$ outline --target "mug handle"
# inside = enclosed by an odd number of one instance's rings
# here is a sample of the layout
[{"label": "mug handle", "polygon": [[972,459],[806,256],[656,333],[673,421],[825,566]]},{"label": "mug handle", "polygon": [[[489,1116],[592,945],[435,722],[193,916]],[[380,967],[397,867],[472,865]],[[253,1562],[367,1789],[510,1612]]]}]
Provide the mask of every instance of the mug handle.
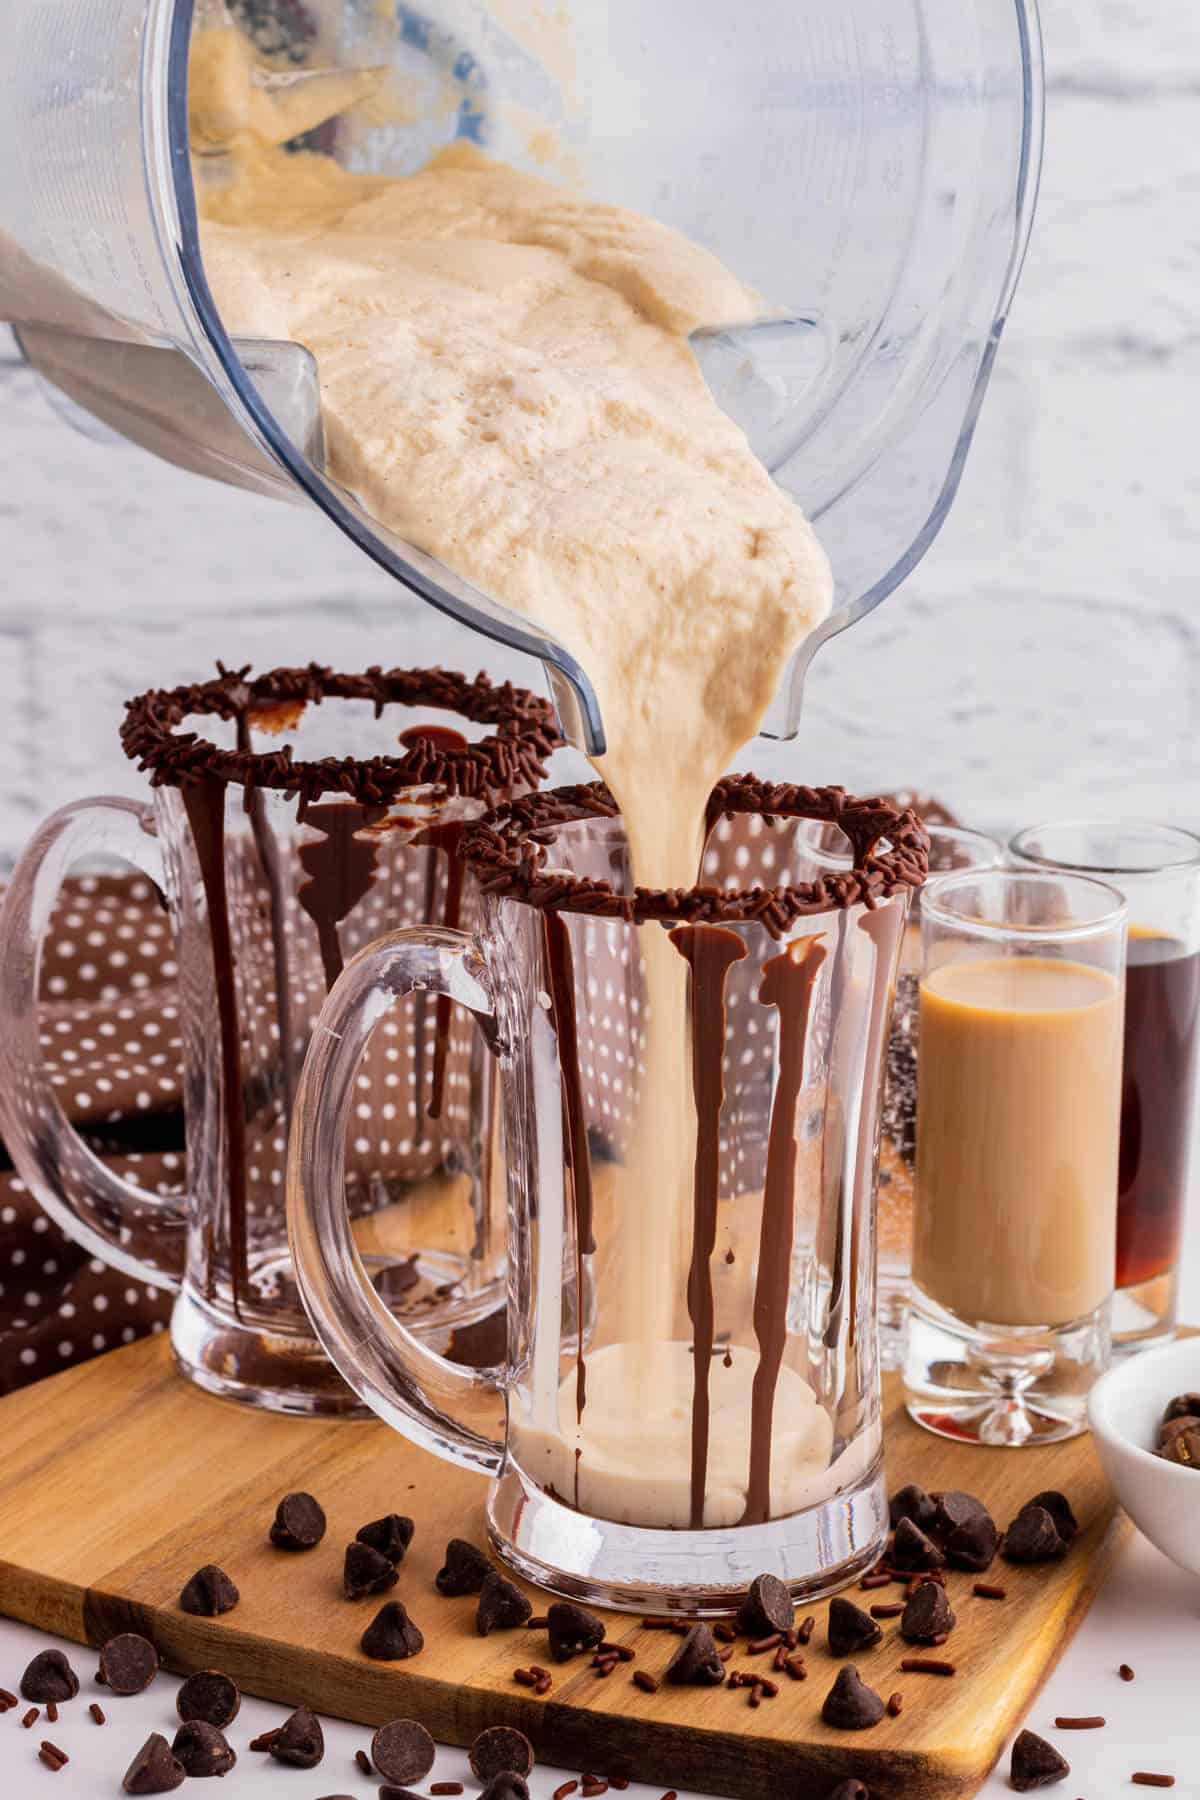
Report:
[{"label": "mug handle", "polygon": [[18,1173],[41,1207],[76,1241],[107,1264],[154,1287],[177,1291],[183,1276],[189,1203],[186,1196],[158,1197],[118,1176],[93,1152],[68,1119],[43,1067],[38,1014],[39,977],[46,933],[61,886],[73,864],[90,855],[116,856],[134,866],[161,891],[164,887],[164,867],[153,808],[117,797],[103,796],[70,804],[51,815],[38,829],[17,864],[0,915],[0,1132]]},{"label": "mug handle", "polygon": [[497,1034],[492,981],[475,941],[464,932],[413,926],[388,935],[354,956],[332,989],[312,1038],[296,1093],[289,1150],[288,1211],[291,1254],[300,1292],[319,1342],[350,1386],[377,1415],[417,1445],[457,1464],[495,1476],[505,1458],[505,1442],[489,1433],[504,1388],[486,1371],[469,1370],[441,1356],[424,1344],[389,1311],[370,1281],[354,1241],[345,1196],[345,1148],[359,1064],[374,1028],[398,1000],[416,991],[447,997],[475,1013],[493,1045]]}]

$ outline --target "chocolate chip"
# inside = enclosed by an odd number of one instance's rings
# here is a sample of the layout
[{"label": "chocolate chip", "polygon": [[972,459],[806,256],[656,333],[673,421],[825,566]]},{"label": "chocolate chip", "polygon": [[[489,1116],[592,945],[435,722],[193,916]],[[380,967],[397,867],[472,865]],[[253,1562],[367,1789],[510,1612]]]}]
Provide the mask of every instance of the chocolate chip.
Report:
[{"label": "chocolate chip", "polygon": [[181,1592],[180,1603],[182,1610],[194,1616],[213,1617],[228,1613],[236,1607],[240,1598],[238,1590],[230,1577],[218,1565],[205,1565],[192,1576]]},{"label": "chocolate chip", "polygon": [[879,1694],[862,1682],[855,1665],[846,1665],[840,1671],[823,1705],[821,1716],[825,1723],[837,1729],[854,1730],[867,1729],[877,1724],[885,1715],[885,1704]]},{"label": "chocolate chip", "polygon": [[906,1603],[900,1625],[901,1635],[911,1643],[935,1643],[955,1628],[956,1618],[943,1588],[935,1583],[922,1583]]},{"label": "chocolate chip", "polygon": [[1159,1432],[1158,1451],[1161,1456],[1182,1466],[1194,1467],[1200,1464],[1200,1418],[1181,1416],[1162,1425]]},{"label": "chocolate chip", "polygon": [[436,1755],[436,1746],[429,1732],[418,1722],[408,1719],[396,1719],[378,1728],[372,1740],[371,1755],[375,1770],[386,1781],[400,1786],[422,1781],[433,1766]]},{"label": "chocolate chip", "polygon": [[1003,1553],[1005,1559],[1015,1564],[1031,1564],[1058,1559],[1065,1555],[1067,1546],[1059,1535],[1052,1515],[1042,1506],[1030,1505],[1022,1510],[1008,1528],[1004,1538]]},{"label": "chocolate chip", "polygon": [[990,1521],[991,1516],[988,1510],[977,1497],[959,1490],[950,1490],[937,1494],[936,1511],[932,1534],[940,1541],[961,1529],[981,1520]]},{"label": "chocolate chip", "polygon": [[117,1696],[130,1696],[143,1692],[154,1680],[160,1666],[158,1651],[149,1640],[137,1633],[122,1633],[108,1640],[100,1650],[98,1676]]},{"label": "chocolate chip", "polygon": [[37,1654],[27,1666],[20,1683],[20,1693],[28,1701],[43,1704],[51,1702],[60,1703],[75,1697],[79,1691],[79,1682],[65,1654],[59,1649],[48,1649]]},{"label": "chocolate chip", "polygon": [[890,1565],[903,1573],[918,1573],[943,1567],[945,1559],[940,1549],[924,1532],[908,1518],[902,1518],[895,1532],[889,1557]]},{"label": "chocolate chip", "polygon": [[865,1650],[878,1643],[882,1637],[882,1628],[870,1615],[840,1595],[831,1601],[828,1618],[828,1647],[831,1654],[839,1658]]},{"label": "chocolate chip", "polygon": [[176,1696],[176,1709],[180,1719],[186,1722],[201,1721],[222,1729],[232,1723],[239,1713],[242,1696],[236,1683],[222,1671],[197,1671],[183,1681]]},{"label": "chocolate chip", "polygon": [[161,1733],[153,1733],[138,1751],[123,1777],[123,1790],[130,1795],[154,1795],[172,1791],[184,1782],[186,1771]]},{"label": "chocolate chip", "polygon": [[786,1632],[793,1627],[794,1607],[790,1591],[785,1583],[773,1574],[765,1573],[754,1579],[738,1613],[737,1622],[740,1632],[752,1638],[759,1638],[777,1631]]},{"label": "chocolate chip", "polygon": [[237,1756],[220,1729],[201,1720],[192,1720],[179,1725],[171,1747],[174,1755],[182,1765],[187,1776],[197,1778],[225,1776],[236,1765]]},{"label": "chocolate chip", "polygon": [[675,1685],[719,1685],[725,1681],[727,1671],[711,1631],[706,1625],[700,1624],[691,1628],[681,1640],[664,1673],[664,1680]]},{"label": "chocolate chip", "polygon": [[992,1518],[984,1511],[953,1529],[943,1540],[943,1548],[948,1566],[978,1574],[986,1571],[994,1560],[999,1547],[999,1533]]},{"label": "chocolate chip", "polygon": [[1164,1423],[1186,1416],[1200,1417],[1200,1394],[1186,1393],[1176,1397],[1168,1404],[1163,1416]]},{"label": "chocolate chip", "polygon": [[351,1600],[384,1592],[397,1584],[398,1570],[382,1553],[356,1540],[345,1548],[343,1586],[346,1597]]},{"label": "chocolate chip", "polygon": [[837,1784],[828,1794],[825,1800],[870,1800],[869,1790],[862,1782],[856,1779],[850,1779]]},{"label": "chocolate chip", "polygon": [[898,1490],[889,1501],[890,1524],[894,1530],[902,1519],[907,1519],[926,1533],[933,1526],[937,1511],[936,1503],[924,1489],[915,1484],[910,1484]]},{"label": "chocolate chip", "polygon": [[481,1637],[499,1629],[511,1629],[524,1625],[532,1615],[532,1605],[522,1592],[510,1581],[494,1570],[490,1570],[481,1589],[475,1627]]},{"label": "chocolate chip", "polygon": [[1015,1740],[1012,1749],[1010,1775],[1012,1787],[1019,1792],[1025,1792],[1062,1781],[1070,1772],[1070,1766],[1064,1757],[1048,1742],[1031,1731],[1023,1730]]},{"label": "chocolate chip", "polygon": [[410,1518],[392,1513],[365,1525],[356,1532],[356,1540],[367,1545],[384,1556],[395,1565],[402,1563],[415,1531],[414,1521]]},{"label": "chocolate chip", "polygon": [[535,1761],[533,1748],[528,1738],[520,1731],[506,1726],[494,1726],[481,1731],[471,1745],[469,1753],[470,1766],[477,1779],[486,1784],[503,1772],[526,1778],[531,1772]]},{"label": "chocolate chip", "polygon": [[556,1662],[564,1662],[575,1656],[598,1648],[605,1641],[606,1629],[602,1620],[582,1607],[569,1603],[555,1602],[548,1608],[547,1623],[550,1650]]},{"label": "chocolate chip", "polygon": [[275,1759],[289,1766],[308,1769],[317,1766],[324,1756],[325,1746],[322,1728],[319,1721],[308,1707],[299,1707],[284,1723],[272,1739],[268,1747],[269,1754]]},{"label": "chocolate chip", "polygon": [[1057,1490],[1045,1490],[1033,1496],[1022,1510],[1032,1506],[1039,1506],[1049,1513],[1064,1544],[1069,1545],[1078,1534],[1079,1526],[1067,1497]]},{"label": "chocolate chip", "polygon": [[456,1538],[449,1541],[446,1548],[444,1565],[435,1578],[435,1584],[439,1592],[448,1597],[457,1597],[480,1592],[492,1566],[484,1552],[465,1540]]},{"label": "chocolate chip", "polygon": [[481,1793],[478,1800],[529,1800],[529,1791],[526,1781],[520,1776],[511,1772],[501,1772],[491,1779]]},{"label": "chocolate chip", "polygon": [[418,1654],[424,1648],[424,1636],[409,1616],[402,1602],[392,1601],[382,1607],[362,1636],[361,1647],[365,1655],[379,1661],[405,1660]]},{"label": "chocolate chip", "polygon": [[279,1503],[269,1532],[270,1542],[280,1549],[292,1552],[306,1551],[316,1547],[324,1537],[327,1526],[325,1511],[311,1494],[303,1492],[287,1494]]}]

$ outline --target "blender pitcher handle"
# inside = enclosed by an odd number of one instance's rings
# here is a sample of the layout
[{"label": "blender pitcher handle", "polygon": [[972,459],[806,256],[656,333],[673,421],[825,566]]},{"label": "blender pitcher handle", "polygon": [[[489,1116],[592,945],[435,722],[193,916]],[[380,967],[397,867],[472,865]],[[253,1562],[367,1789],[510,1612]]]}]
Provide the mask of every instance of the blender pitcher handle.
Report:
[{"label": "blender pitcher handle", "polygon": [[378,1416],[416,1444],[452,1462],[493,1475],[504,1463],[504,1442],[488,1432],[502,1388],[488,1374],[453,1363],[424,1345],[389,1311],[371,1283],[354,1242],[345,1197],[345,1147],[358,1066],[374,1028],[400,998],[421,990],[468,1006],[490,1033],[496,1031],[491,979],[472,937],[454,930],[416,926],[395,932],[364,949],[350,962],[331,991],[313,1035],[296,1094],[289,1150],[288,1211],[292,1259],[301,1294],[319,1342],[350,1386]]},{"label": "blender pitcher handle", "polygon": [[72,865],[88,855],[116,856],[134,866],[161,890],[164,885],[163,860],[152,809],[119,797],[99,797],[70,804],[51,815],[38,829],[17,864],[0,915],[0,1132],[18,1173],[41,1207],[76,1241],[107,1264],[154,1287],[177,1290],[183,1274],[188,1210],[187,1196],[160,1197],[117,1176],[86,1143],[68,1119],[42,1064],[37,991],[46,933],[60,888]]}]

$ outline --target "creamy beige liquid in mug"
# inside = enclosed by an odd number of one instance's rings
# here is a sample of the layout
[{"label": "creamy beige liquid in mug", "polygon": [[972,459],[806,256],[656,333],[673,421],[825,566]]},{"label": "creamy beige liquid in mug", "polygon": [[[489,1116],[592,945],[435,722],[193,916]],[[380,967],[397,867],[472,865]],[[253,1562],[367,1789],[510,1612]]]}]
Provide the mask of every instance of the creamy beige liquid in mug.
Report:
[{"label": "creamy beige liquid in mug", "polygon": [[1105,970],[1069,961],[1012,957],[948,963],[925,977],[920,996],[920,1074],[913,1276],[920,1290],[964,1321],[1009,1326],[1057,1326],[1087,1316],[1113,1291],[1122,1049],[1122,998],[1118,982]]},{"label": "creamy beige liquid in mug", "polygon": [[[555,634],[584,665],[599,697],[610,749],[597,765],[621,806],[639,884],[688,887],[697,880],[706,802],[715,782],[758,730],[797,646],[830,609],[830,567],[809,525],[710,394],[687,340],[696,327],[750,322],[766,305],[708,251],[652,219],[586,198],[453,144],[414,177],[389,179],[348,174],[327,157],[275,151],[241,96],[249,71],[242,48],[197,35],[190,101],[195,142],[231,142],[227,183],[200,181],[204,264],[225,325],[237,335],[296,340],[317,359],[331,471],[384,525]],[[623,1315],[625,1341],[591,1357],[584,1423],[575,1422],[573,1378],[564,1385],[559,1421],[540,1417],[534,1428],[580,1470],[579,1505],[644,1524],[679,1524],[673,1491],[687,1480],[687,1447],[669,1425],[692,1382],[684,1344],[673,1343],[689,1236],[695,1127],[688,1048],[687,967],[661,930],[641,931],[650,1037],[640,1111],[647,1124],[623,1168],[621,1294],[604,1302]],[[830,1433],[781,1379],[776,1444],[778,1510],[829,1464]],[[646,1483],[638,1449],[624,1450],[611,1422],[648,1405],[661,1424],[660,1484]],[[712,1486],[745,1493],[746,1420]],[[731,1418],[740,1408],[757,1353],[743,1350],[728,1377]]]}]

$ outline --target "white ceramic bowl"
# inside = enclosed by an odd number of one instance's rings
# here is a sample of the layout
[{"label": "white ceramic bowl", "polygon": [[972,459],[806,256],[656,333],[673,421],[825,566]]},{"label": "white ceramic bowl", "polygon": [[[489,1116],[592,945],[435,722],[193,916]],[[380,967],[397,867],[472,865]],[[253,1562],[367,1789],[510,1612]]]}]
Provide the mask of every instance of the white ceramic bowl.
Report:
[{"label": "white ceramic bowl", "polygon": [[1123,1507],[1146,1537],[1171,1560],[1191,1573],[1200,1574],[1200,1470],[1172,1463],[1154,1453],[1158,1425],[1169,1401],[1182,1392],[1200,1392],[1200,1336],[1121,1360],[1094,1385],[1089,1398],[1089,1418],[1098,1455]]}]

